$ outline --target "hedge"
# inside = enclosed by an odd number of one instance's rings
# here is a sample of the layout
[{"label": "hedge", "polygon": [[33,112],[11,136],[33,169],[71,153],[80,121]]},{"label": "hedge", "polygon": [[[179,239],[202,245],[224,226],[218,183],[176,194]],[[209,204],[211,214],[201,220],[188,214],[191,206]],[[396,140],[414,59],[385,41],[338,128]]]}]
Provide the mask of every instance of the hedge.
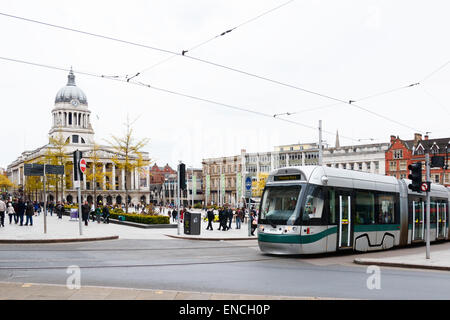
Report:
[{"label": "hedge", "polygon": [[169,224],[171,219],[167,216],[150,215],[142,214],[133,214],[119,213],[112,211],[110,213],[110,218],[114,219],[118,219],[119,214],[120,216],[125,216],[125,221],[127,221],[146,224]]}]

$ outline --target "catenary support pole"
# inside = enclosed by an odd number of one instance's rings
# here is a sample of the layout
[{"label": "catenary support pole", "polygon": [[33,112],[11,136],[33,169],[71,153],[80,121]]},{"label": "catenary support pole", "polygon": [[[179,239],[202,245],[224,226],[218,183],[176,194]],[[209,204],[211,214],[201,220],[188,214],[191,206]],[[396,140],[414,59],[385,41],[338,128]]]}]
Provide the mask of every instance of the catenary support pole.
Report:
[{"label": "catenary support pole", "polygon": [[[430,192],[431,190],[427,190],[426,197],[426,259],[430,259]],[[430,182],[430,162],[429,151],[427,150],[425,155],[426,175],[426,182]],[[429,185],[431,189],[431,182]]]}]

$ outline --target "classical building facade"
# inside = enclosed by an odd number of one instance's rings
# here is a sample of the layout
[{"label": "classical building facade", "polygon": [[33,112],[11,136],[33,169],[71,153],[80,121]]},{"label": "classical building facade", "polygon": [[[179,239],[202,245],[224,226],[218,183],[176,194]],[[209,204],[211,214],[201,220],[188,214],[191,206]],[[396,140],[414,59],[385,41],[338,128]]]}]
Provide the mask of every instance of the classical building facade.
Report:
[{"label": "classical building facade", "polygon": [[323,150],[323,165],[336,168],[360,171],[385,175],[385,154],[389,147],[390,143],[378,143],[376,144],[353,145],[349,146],[340,146]]},{"label": "classical building facade", "polygon": [[[91,122],[91,112],[88,108],[87,96],[75,83],[75,75],[70,71],[67,84],[58,91],[56,95],[54,107],[51,112],[52,120],[52,126],[49,132],[49,136],[57,140],[62,139],[66,144],[64,151],[66,160],[65,165],[65,180],[63,191],[60,187],[57,195],[54,188],[50,188],[47,194],[47,200],[51,201],[60,200],[68,202],[77,202],[77,192],[74,186],[72,164],[73,159],[72,155],[75,150],[81,150],[87,162],[87,171],[93,169],[93,163],[99,163],[103,174],[103,181],[96,182],[96,186],[90,181],[83,180],[80,187],[83,201],[86,200],[92,203],[94,201],[112,204],[120,204],[125,203],[125,190],[128,189],[129,202],[136,204],[140,202],[149,203],[149,176],[147,167],[136,169],[132,172],[127,172],[123,169],[118,169],[117,160],[121,163],[123,155],[117,153],[112,147],[100,145],[94,149],[94,132]],[[12,163],[7,168],[7,172],[12,182],[18,186],[17,194],[25,186],[24,163],[44,163],[48,152],[56,148],[50,143],[31,151],[25,151]],[[147,151],[142,153],[144,161],[149,159]],[[42,193],[39,200],[43,200],[44,195]]]}]

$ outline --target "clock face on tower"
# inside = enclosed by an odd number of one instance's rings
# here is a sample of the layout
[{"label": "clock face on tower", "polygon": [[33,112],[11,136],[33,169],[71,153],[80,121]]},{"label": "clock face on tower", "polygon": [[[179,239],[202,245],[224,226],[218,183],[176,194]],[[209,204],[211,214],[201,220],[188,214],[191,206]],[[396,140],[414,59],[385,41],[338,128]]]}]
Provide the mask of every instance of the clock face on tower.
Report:
[{"label": "clock face on tower", "polygon": [[79,103],[77,99],[73,99],[72,98],[71,103],[73,106],[77,106]]}]

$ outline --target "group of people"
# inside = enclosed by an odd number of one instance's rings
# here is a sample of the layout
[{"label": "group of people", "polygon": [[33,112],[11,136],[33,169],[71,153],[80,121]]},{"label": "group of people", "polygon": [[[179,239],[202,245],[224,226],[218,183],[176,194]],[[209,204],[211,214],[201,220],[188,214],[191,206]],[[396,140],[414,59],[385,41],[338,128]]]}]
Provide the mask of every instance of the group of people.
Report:
[{"label": "group of people", "polygon": [[[219,223],[219,228],[216,230],[228,231],[226,230],[232,229],[231,225],[234,217],[235,219],[236,229],[240,229],[245,217],[245,213],[244,209],[238,208],[234,210],[227,205],[218,209]],[[214,221],[215,217],[214,208],[207,209],[207,215],[208,223],[207,230],[213,230],[212,222]],[[255,210],[251,210],[250,215],[251,233],[253,236],[257,226],[257,218]]]},{"label": "group of people", "polygon": [[[5,200],[0,199],[0,227],[4,227],[6,215],[9,217],[9,224],[13,223],[28,226],[28,225],[33,226],[33,216],[39,215],[42,210],[43,205],[35,201],[13,198],[15,199]],[[92,208],[86,200],[82,206],[82,219],[87,227],[90,215],[92,217],[92,221],[96,221],[100,223],[102,217],[105,223],[109,223],[110,210],[109,205],[106,205],[102,208],[98,207],[96,208],[92,204]],[[64,204],[59,201],[55,204],[51,201],[47,205],[47,211],[52,216],[55,212],[59,220],[62,219],[64,212]]]},{"label": "group of people", "polygon": [[[104,222],[105,223],[109,224],[110,210],[110,205],[108,204],[104,205],[102,208],[99,206],[95,207],[92,203],[92,206],[89,205],[88,201],[85,201],[81,208],[82,214],[82,219],[87,227],[88,225],[89,217],[91,217],[92,221],[93,222],[97,221],[100,224],[102,217]],[[100,200],[99,205],[101,205],[101,201]]]},{"label": "group of people", "polygon": [[[29,226],[27,225],[33,226],[33,216],[40,214],[42,208],[41,204],[35,201],[14,198],[6,201],[0,199],[0,226],[4,227],[5,218],[7,213],[9,220],[9,224],[13,223],[22,225]],[[23,222],[25,217],[25,223]]]}]

